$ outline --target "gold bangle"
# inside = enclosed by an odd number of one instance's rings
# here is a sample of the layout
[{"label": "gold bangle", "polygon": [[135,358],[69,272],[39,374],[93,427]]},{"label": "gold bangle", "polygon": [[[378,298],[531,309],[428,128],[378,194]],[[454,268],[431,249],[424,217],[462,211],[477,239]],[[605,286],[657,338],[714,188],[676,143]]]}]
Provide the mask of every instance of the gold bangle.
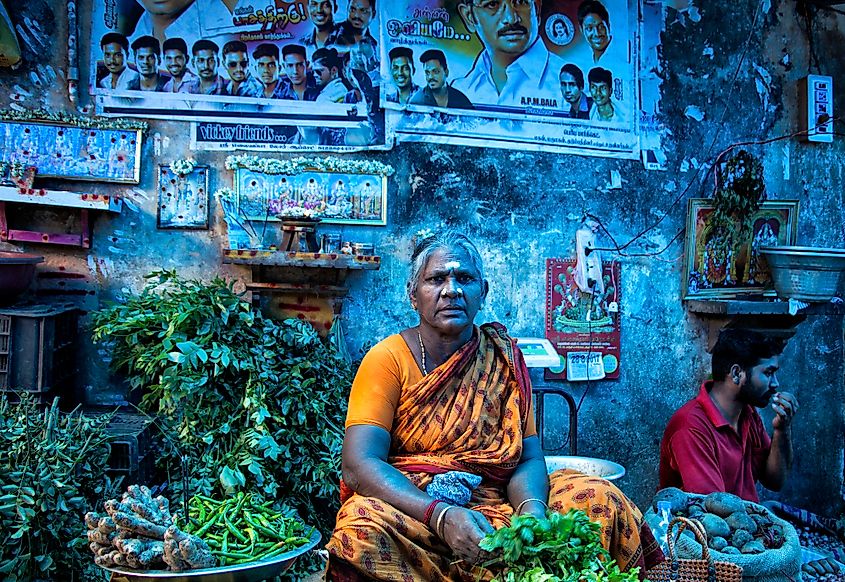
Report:
[{"label": "gold bangle", "polygon": [[435,528],[435,532],[437,536],[443,539],[442,531],[442,527],[446,513],[451,509],[457,507],[453,505],[449,505],[444,508],[438,516],[436,521]]},{"label": "gold bangle", "polygon": [[541,499],[537,498],[529,498],[522,501],[517,507],[515,511],[515,515],[520,515],[521,510],[523,506],[527,503],[532,502],[536,502],[541,503],[548,510],[548,504]]}]

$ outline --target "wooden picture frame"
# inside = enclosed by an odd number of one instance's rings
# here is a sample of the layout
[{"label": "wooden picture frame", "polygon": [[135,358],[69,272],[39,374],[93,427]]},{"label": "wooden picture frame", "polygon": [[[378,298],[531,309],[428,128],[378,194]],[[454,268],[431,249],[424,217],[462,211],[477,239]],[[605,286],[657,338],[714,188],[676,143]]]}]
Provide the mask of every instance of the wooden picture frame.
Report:
[{"label": "wooden picture frame", "polygon": [[157,228],[162,229],[182,229],[207,230],[209,226],[209,197],[208,182],[209,166],[196,166],[190,174],[183,176],[176,174],[169,165],[158,165],[157,192]]},{"label": "wooden picture frame", "polygon": [[348,224],[382,226],[387,224],[387,176],[379,173],[359,173],[352,171],[330,171],[306,169],[300,172],[285,174],[269,174],[251,168],[237,167],[234,181],[238,210],[251,221],[279,221],[275,214],[288,201],[296,205],[306,200],[324,203],[326,211],[320,215],[322,223],[333,224]]},{"label": "wooden picture frame", "polygon": [[17,162],[37,168],[37,177],[58,178],[72,180],[139,184],[143,128],[139,127],[109,127],[108,122],[92,123],[89,128],[80,122],[76,124],[37,119],[17,120],[0,118],[0,160],[10,163]]},{"label": "wooden picture frame", "polygon": [[730,299],[746,296],[776,296],[768,267],[758,249],[763,246],[786,246],[795,244],[799,202],[795,200],[782,200],[764,201],[752,218],[750,231],[740,240],[725,240],[709,222],[708,218],[713,211],[712,199],[693,198],[689,200],[688,208],[682,288],[682,299]]}]

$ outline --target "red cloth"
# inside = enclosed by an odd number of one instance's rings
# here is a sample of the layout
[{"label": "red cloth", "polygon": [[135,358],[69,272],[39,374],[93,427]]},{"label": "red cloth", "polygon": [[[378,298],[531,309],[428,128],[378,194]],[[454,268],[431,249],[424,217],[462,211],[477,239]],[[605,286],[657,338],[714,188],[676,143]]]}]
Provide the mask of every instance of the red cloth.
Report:
[{"label": "red cloth", "polygon": [[728,492],[753,502],[759,501],[755,483],[764,470],[771,445],[771,441],[756,410],[750,405],[745,406],[739,418],[739,432],[734,430],[709,397],[712,380],[702,384],[698,396],[684,405],[673,415],[665,429],[660,449],[660,488],[676,487],[688,492],[707,494],[714,492]]}]

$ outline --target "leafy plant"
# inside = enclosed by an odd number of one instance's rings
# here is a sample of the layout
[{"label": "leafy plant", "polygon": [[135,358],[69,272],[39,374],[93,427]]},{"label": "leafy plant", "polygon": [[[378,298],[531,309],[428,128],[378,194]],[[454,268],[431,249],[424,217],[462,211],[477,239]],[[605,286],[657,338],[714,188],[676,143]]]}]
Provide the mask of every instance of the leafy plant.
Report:
[{"label": "leafy plant", "polygon": [[111,417],[89,418],[78,412],[63,414],[58,411],[58,399],[48,410],[40,411],[32,399],[24,394],[21,404],[10,404],[5,395],[0,398],[0,491],[0,578],[6,581],[41,579],[76,579],[93,580],[103,576],[93,564],[85,535],[84,514],[113,492],[111,483],[104,473],[108,452],[106,427]]},{"label": "leafy plant", "polygon": [[510,527],[502,528],[484,538],[479,544],[481,548],[499,556],[485,565],[502,569],[494,579],[505,582],[638,582],[639,567],[626,572],[621,572],[617,563],[609,557],[600,540],[600,524],[590,521],[582,510],[572,509],[565,514],[549,511],[546,519],[540,519],[530,514],[513,517]]},{"label": "leafy plant", "polygon": [[306,323],[295,319],[278,322],[262,316],[233,291],[232,285],[219,277],[209,282],[181,279],[172,271],[160,271],[147,276],[149,281],[141,294],[94,314],[94,339],[108,341],[113,349],[113,368],[125,372],[132,388],[142,390],[141,409],[156,414],[168,438],[163,464],[170,475],[175,476],[174,491],[181,490],[182,459],[187,459],[190,493],[210,495],[215,488],[229,494],[244,490],[271,500],[282,500],[295,506],[304,520],[326,532],[332,529],[338,505],[339,466],[346,401],[353,373],[349,364]]},{"label": "leafy plant", "polygon": [[716,168],[717,185],[713,195],[714,210],[707,219],[716,230],[720,229],[729,238],[740,238],[746,235],[751,227],[751,220],[765,198],[765,185],[763,179],[763,166],[758,158],[744,149],[740,149]]}]

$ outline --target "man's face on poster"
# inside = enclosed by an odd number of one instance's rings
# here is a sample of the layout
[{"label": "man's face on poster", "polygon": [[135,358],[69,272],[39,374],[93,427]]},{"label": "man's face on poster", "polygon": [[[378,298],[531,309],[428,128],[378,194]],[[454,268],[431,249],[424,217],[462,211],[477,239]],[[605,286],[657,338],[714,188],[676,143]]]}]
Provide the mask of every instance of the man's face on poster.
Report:
[{"label": "man's face on poster", "polygon": [[193,3],[195,0],[140,0],[146,11],[155,15],[169,16],[178,14]]},{"label": "man's face on poster", "polygon": [[307,79],[306,71],[307,65],[306,59],[300,54],[293,53],[285,56],[284,59],[284,66],[286,74],[293,85],[298,87],[304,85]]},{"label": "man's face on poster", "polygon": [[[325,87],[329,83],[336,77],[336,69],[327,67],[323,61],[315,61],[312,68],[315,77],[316,85],[321,88]],[[332,73],[333,69],[335,73]]]},{"label": "man's face on poster", "polygon": [[561,21],[558,20],[553,23],[553,34],[555,38],[564,38],[566,31],[565,27]]},{"label": "man's face on poster", "polygon": [[605,82],[590,82],[590,92],[596,105],[602,106],[607,105],[610,101],[611,89]]},{"label": "man's face on poster", "polygon": [[590,13],[584,19],[582,25],[582,32],[586,41],[594,51],[603,52],[607,47],[611,39],[608,27],[605,21],[598,14]]},{"label": "man's face on poster", "polygon": [[117,43],[108,43],[102,47],[103,49],[103,62],[106,69],[113,74],[121,74],[126,67],[125,60],[126,55],[121,45]]},{"label": "man's face on poster", "polygon": [[270,85],[278,80],[278,64],[277,59],[273,56],[263,56],[257,59],[256,63],[259,79],[265,85]]},{"label": "man's face on poster", "polygon": [[410,87],[412,83],[413,66],[409,58],[402,56],[394,58],[391,62],[391,72],[395,85],[400,89],[406,89]]},{"label": "man's face on poster", "polygon": [[309,0],[308,5],[308,9],[311,20],[317,28],[328,28],[332,26],[334,21],[334,12],[336,7],[333,0]]},{"label": "man's face on poster", "polygon": [[537,0],[467,0],[459,5],[459,10],[468,28],[477,34],[488,51],[520,55],[536,40],[538,34],[539,20],[537,8]]},{"label": "man's face on poster", "polygon": [[248,56],[245,52],[238,51],[229,53],[225,57],[225,67],[232,81],[239,83],[244,81],[246,79],[249,62]]},{"label": "man's face on poster", "polygon": [[217,73],[218,63],[217,54],[212,50],[204,49],[197,51],[194,55],[194,63],[198,76],[202,79],[208,81],[213,80]]},{"label": "man's face on poster", "polygon": [[572,105],[576,105],[580,101],[582,92],[581,91],[574,76],[566,72],[562,72],[559,76],[561,93],[564,100]]},{"label": "man's face on poster", "polygon": [[373,17],[373,11],[369,0],[351,0],[349,6],[349,13],[348,20],[351,26],[357,31],[362,32],[368,27]]},{"label": "man's face on poster", "polygon": [[149,47],[140,47],[136,52],[135,60],[138,71],[141,76],[149,78],[157,75],[157,73],[159,58],[154,49]]},{"label": "man's face on poster", "polygon": [[425,62],[424,65],[424,70],[426,82],[429,88],[433,91],[437,91],[443,88],[446,82],[448,75],[448,69],[442,66],[439,60],[433,59]]},{"label": "man's face on poster", "polygon": [[164,52],[164,65],[167,70],[173,77],[180,78],[185,74],[188,60],[186,54],[178,49],[169,49]]}]

